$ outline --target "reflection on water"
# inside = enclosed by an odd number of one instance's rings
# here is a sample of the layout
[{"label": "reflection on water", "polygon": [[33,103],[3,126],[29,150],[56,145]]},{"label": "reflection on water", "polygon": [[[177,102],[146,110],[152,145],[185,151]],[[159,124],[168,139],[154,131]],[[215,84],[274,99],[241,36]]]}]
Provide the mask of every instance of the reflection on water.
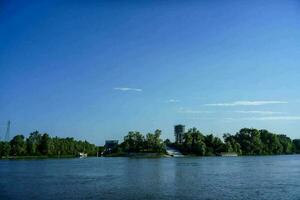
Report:
[{"label": "reflection on water", "polygon": [[118,158],[61,159],[10,161],[4,160],[0,161],[0,199],[124,199],[229,199],[264,199],[268,200],[279,199],[300,199],[300,156],[266,156],[264,157],[232,157],[178,158],[144,159]]}]

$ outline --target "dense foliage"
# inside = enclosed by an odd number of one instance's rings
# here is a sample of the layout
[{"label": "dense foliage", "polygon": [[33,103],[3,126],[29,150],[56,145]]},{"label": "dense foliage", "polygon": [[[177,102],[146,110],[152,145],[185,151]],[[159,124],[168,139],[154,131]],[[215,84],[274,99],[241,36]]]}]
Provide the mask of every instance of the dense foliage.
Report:
[{"label": "dense foliage", "polygon": [[157,153],[161,153],[165,151],[164,143],[163,142],[160,138],[161,134],[161,130],[157,130],[153,133],[149,133],[145,136],[140,133],[141,132],[130,132],[124,137],[124,141],[120,146],[120,151],[128,153],[150,152]]},{"label": "dense foliage", "polygon": [[240,130],[239,132],[234,135],[228,134],[223,134],[224,143],[220,138],[209,135],[205,136],[199,131],[195,128],[193,128],[188,130],[188,132],[184,133],[183,142],[182,144],[171,144],[185,154],[206,155],[217,155],[223,152],[232,152],[236,153],[240,155],[270,155],[287,154],[300,153],[300,140],[298,139],[293,141],[285,135],[280,135],[268,132],[267,130],[261,130],[245,128]]},{"label": "dense foliage", "polygon": [[[202,156],[218,155],[224,152],[233,152],[242,155],[270,155],[287,154],[300,153],[300,139],[291,140],[290,138],[285,135],[274,134],[266,130],[261,130],[245,128],[242,129],[234,135],[228,134],[224,134],[223,141],[219,138],[211,134],[209,135],[205,135],[195,128],[191,128],[183,136],[183,144],[171,143],[168,139],[163,142],[160,137],[161,135],[161,131],[157,130],[153,133],[149,133],[144,135],[139,132],[130,132],[124,137],[124,141],[115,149],[111,153],[165,153],[165,145],[179,149],[184,154],[190,154]],[[78,141],[68,137],[67,138],[51,137],[46,133],[41,134],[37,131],[31,133],[27,139],[22,135],[17,135],[9,142],[0,141],[0,157],[19,156],[76,156],[80,152],[88,153],[88,155],[95,155],[99,152],[105,151],[105,147],[98,147],[85,141]]]},{"label": "dense foliage", "polygon": [[183,143],[181,144],[174,144],[170,145],[178,149],[184,154],[192,154],[202,156],[216,155],[220,153],[225,151],[225,145],[220,138],[216,137],[215,137],[211,134],[206,136],[201,133],[200,131],[195,128],[191,128],[193,129],[189,129],[186,133],[184,133],[183,139]]},{"label": "dense foliage", "polygon": [[300,139],[296,139],[294,140],[293,141],[294,146],[295,150],[295,153],[300,154]]},{"label": "dense foliage", "polygon": [[27,139],[22,135],[16,135],[10,142],[6,142],[0,141],[0,157],[17,156],[75,156],[80,152],[84,152],[89,154],[87,155],[97,155],[98,148],[93,144],[91,144],[86,141],[78,141],[68,137],[64,138],[55,137],[51,138],[47,133],[41,134],[37,131],[31,133]]},{"label": "dense foliage", "polygon": [[297,147],[291,139],[285,135],[280,135],[268,132],[267,130],[260,130],[254,129],[244,128],[234,135],[226,134],[224,136],[224,140],[228,148],[227,151],[235,151],[243,155],[267,155],[288,154],[297,153]]}]

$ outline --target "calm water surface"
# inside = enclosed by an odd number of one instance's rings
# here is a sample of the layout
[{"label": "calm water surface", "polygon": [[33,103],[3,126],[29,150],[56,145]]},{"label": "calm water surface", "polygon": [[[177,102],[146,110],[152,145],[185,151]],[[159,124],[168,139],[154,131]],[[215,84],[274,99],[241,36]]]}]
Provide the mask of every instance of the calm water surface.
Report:
[{"label": "calm water surface", "polygon": [[225,200],[242,199],[249,200],[253,199],[268,200],[284,199],[295,200],[300,200],[300,156],[268,156],[264,157],[235,157],[177,158],[143,159],[121,158],[103,158],[69,159],[29,160],[0,160],[0,199],[124,199],[216,199]]}]

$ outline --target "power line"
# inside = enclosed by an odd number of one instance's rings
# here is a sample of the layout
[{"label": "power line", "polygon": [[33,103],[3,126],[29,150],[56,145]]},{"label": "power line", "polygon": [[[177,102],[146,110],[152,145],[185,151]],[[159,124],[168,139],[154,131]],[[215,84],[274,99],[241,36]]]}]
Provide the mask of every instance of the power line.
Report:
[{"label": "power line", "polygon": [[7,123],[7,127],[5,137],[5,141],[7,141],[7,143],[10,139],[10,128],[11,124],[10,119]]}]

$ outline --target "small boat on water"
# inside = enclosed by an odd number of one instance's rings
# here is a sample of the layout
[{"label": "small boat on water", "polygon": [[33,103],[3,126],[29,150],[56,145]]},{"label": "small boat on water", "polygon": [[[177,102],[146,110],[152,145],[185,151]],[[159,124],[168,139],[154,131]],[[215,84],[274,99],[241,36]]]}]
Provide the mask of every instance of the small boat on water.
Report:
[{"label": "small boat on water", "polygon": [[87,157],[87,153],[79,152],[79,158],[86,158]]}]

